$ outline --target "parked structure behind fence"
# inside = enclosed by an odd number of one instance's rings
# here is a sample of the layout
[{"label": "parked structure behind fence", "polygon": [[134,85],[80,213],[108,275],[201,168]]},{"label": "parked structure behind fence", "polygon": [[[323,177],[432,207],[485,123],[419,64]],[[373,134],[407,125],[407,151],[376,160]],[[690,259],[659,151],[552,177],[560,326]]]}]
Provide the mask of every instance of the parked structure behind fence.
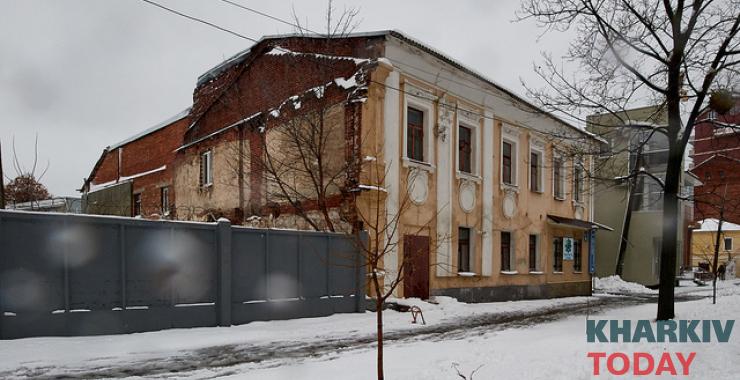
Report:
[{"label": "parked structure behind fence", "polygon": [[84,335],[126,333],[185,327],[225,326],[263,320],[324,316],[334,313],[364,311],[364,270],[355,238],[346,235],[297,231],[271,230],[233,227],[226,221],[212,224],[145,220],[110,217],[0,211],[0,339],[50,335]]}]

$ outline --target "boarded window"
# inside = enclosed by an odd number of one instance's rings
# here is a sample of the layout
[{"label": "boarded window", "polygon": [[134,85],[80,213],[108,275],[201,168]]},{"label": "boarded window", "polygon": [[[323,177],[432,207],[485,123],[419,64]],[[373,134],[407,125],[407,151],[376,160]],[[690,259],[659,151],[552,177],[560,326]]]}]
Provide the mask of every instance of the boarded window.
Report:
[{"label": "boarded window", "polygon": [[409,107],[407,109],[407,157],[410,159],[422,162],[424,161],[424,130],[423,126],[424,120],[424,114],[422,111]]}]

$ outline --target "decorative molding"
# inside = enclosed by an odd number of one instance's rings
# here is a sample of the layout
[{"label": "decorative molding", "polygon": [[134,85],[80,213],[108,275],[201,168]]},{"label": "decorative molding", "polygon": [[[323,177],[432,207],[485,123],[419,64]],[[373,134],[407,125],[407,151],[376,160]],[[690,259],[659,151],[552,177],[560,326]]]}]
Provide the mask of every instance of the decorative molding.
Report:
[{"label": "decorative molding", "polygon": [[435,131],[437,137],[443,141],[445,141],[450,132],[453,122],[453,117],[454,113],[450,109],[450,104],[448,104],[445,97],[442,97],[439,101],[438,110],[438,114],[437,125]]},{"label": "decorative molding", "polygon": [[476,188],[475,184],[471,181],[465,180],[461,180],[459,191],[459,203],[461,208],[464,212],[468,213],[472,212],[475,208],[476,202]]},{"label": "decorative molding", "polygon": [[545,141],[537,137],[532,136],[531,138],[530,136],[530,143],[531,147],[536,149],[539,150],[543,150],[544,152],[545,146]]},{"label": "decorative molding", "polygon": [[521,132],[520,129],[514,126],[508,124],[504,124],[502,129],[504,137],[509,137],[518,139],[518,136],[519,138]]},{"label": "decorative molding", "polygon": [[517,212],[516,197],[511,193],[505,193],[502,204],[502,211],[504,215],[507,219],[512,219]]},{"label": "decorative molding", "polygon": [[417,87],[407,82],[404,82],[404,92],[411,95],[415,97],[419,97],[426,100],[434,102],[440,99],[430,91]]},{"label": "decorative molding", "polygon": [[429,189],[428,188],[428,172],[425,170],[421,170],[417,168],[411,168],[408,175],[407,184],[410,199],[414,204],[419,205],[423,204],[428,198]]}]

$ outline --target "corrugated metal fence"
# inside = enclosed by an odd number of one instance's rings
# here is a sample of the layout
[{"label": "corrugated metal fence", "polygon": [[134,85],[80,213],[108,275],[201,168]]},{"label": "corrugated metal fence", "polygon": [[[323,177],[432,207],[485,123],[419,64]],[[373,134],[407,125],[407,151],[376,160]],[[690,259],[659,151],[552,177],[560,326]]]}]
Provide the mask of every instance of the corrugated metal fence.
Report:
[{"label": "corrugated metal fence", "polygon": [[67,336],[140,332],[171,328],[213,326],[225,326],[263,320],[324,316],[334,313],[364,311],[364,268],[361,264],[357,239],[346,235],[297,231],[272,230],[232,227],[228,222],[202,223],[155,221],[110,217],[0,211],[0,339],[53,335]]}]

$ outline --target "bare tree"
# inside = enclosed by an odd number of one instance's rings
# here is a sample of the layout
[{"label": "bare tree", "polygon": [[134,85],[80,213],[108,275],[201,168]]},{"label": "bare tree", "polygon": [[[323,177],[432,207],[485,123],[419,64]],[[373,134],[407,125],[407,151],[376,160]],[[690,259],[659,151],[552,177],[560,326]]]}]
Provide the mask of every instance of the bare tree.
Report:
[{"label": "bare tree", "polygon": [[564,59],[579,64],[573,72],[567,72],[549,56],[545,56],[545,65],[535,69],[550,89],[529,91],[545,108],[579,117],[581,112],[615,114],[639,102],[666,103],[669,124],[655,129],[669,140],[669,157],[663,185],[663,217],[659,297],[657,320],[674,319],[674,291],[679,211],[678,201],[683,158],[693,127],[711,92],[732,82],[737,76],[740,63],[740,0],[699,0],[688,2],[683,0],[655,2],[639,0],[524,0],[519,17],[536,19],[547,31],[574,31],[577,35]]},{"label": "bare tree", "polygon": [[34,158],[30,169],[21,164],[16,151],[14,138],[12,143],[13,159],[12,163],[17,176],[13,178],[7,176],[5,177],[9,182],[4,186],[3,195],[3,201],[16,203],[31,202],[47,199],[52,197],[45,186],[40,182],[48,170],[49,165],[48,161],[44,170],[37,176],[36,171],[38,167],[38,136],[36,136],[34,147]]}]

